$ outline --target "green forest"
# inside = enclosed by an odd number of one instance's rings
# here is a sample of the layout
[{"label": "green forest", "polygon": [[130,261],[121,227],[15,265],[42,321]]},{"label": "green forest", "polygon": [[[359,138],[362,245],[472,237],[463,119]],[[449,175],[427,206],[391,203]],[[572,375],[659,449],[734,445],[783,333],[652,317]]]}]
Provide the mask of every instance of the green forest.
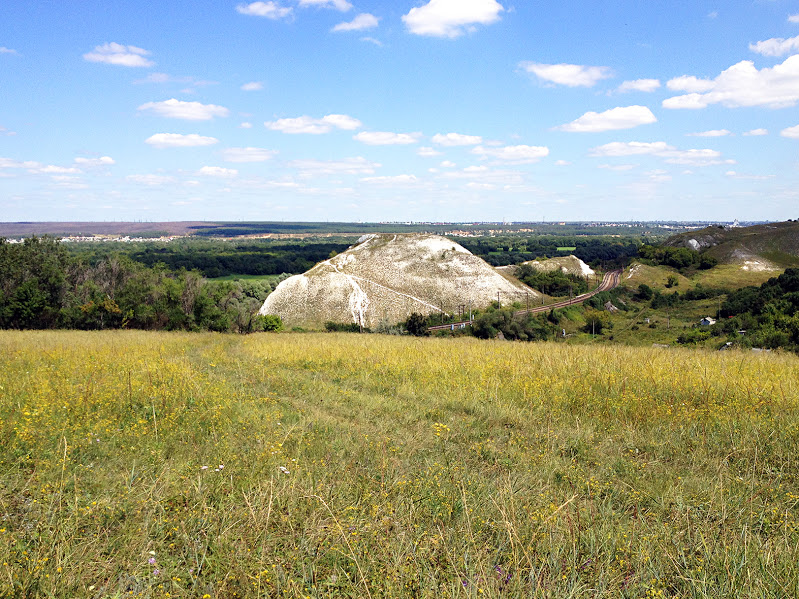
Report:
[{"label": "green forest", "polygon": [[255,315],[272,286],[287,275],[272,280],[238,281],[209,281],[197,271],[183,268],[172,270],[162,262],[147,266],[125,255],[115,254],[90,261],[67,250],[64,244],[50,237],[32,237],[19,244],[0,238],[0,328],[27,329],[83,329],[132,328],[154,330],[203,330],[233,332],[250,332],[280,327],[276,319]]}]

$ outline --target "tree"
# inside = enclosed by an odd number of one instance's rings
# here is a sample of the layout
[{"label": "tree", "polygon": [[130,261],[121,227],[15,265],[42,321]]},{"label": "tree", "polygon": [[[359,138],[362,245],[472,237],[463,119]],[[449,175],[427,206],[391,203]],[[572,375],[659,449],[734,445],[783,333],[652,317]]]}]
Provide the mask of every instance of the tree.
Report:
[{"label": "tree", "polygon": [[410,335],[417,336],[425,336],[429,334],[427,326],[428,327],[427,317],[419,313],[413,312],[404,323],[405,328]]}]

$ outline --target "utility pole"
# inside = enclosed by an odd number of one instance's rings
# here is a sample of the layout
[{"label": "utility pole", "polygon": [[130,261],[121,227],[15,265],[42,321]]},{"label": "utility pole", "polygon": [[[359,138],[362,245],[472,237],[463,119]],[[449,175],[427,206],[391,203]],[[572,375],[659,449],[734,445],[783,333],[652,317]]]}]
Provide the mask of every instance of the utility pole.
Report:
[{"label": "utility pole", "polygon": [[497,294],[497,297],[498,309],[501,309],[500,296],[500,292],[498,290]]}]

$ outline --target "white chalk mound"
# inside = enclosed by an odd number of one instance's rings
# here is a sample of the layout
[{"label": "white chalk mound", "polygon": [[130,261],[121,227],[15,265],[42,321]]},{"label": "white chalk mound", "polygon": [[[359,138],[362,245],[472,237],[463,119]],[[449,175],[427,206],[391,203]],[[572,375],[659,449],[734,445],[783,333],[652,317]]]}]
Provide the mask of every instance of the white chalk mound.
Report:
[{"label": "white chalk mound", "polygon": [[286,279],[268,296],[258,314],[277,314],[287,326],[319,326],[328,321],[360,324],[374,329],[380,323],[392,324],[404,320],[414,312],[426,314],[441,312],[457,313],[459,306],[483,307],[499,297],[503,305],[541,296],[537,292],[500,274],[487,263],[458,244],[441,236],[416,234],[400,235],[381,234],[365,236],[357,244],[341,254],[318,264],[306,273]]}]

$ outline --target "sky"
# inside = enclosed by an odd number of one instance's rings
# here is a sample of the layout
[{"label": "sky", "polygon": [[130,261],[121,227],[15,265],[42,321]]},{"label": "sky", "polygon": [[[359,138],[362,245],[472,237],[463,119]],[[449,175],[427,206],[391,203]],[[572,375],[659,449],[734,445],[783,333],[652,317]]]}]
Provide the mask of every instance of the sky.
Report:
[{"label": "sky", "polygon": [[0,221],[166,221],[187,220],[338,221],[785,220],[799,215],[799,0],[540,0],[302,0],[158,2],[29,0],[0,3]]}]

